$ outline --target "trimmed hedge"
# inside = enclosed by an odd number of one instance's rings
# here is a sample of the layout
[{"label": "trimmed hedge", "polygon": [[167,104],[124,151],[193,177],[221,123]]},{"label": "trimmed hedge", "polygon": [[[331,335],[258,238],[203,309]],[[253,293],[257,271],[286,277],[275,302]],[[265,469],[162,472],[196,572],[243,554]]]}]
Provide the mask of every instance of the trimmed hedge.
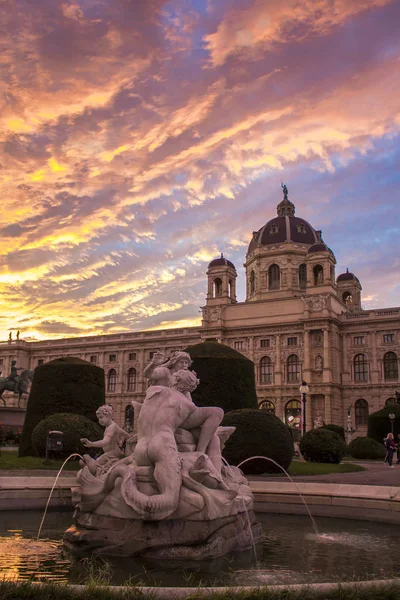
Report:
[{"label": "trimmed hedge", "polygon": [[[256,409],[242,409],[226,413],[222,422],[222,426],[235,426],[236,430],[227,441],[223,453],[224,458],[231,464],[236,466],[244,460],[253,456],[264,456],[272,459],[287,470],[292,460],[294,448],[290,429],[274,414]],[[244,473],[254,474],[283,472],[278,467],[268,461],[255,459],[240,467]]]},{"label": "trimmed hedge", "polygon": [[49,431],[59,431],[63,432],[63,450],[58,454],[65,458],[74,453],[89,453],[90,448],[86,448],[81,444],[80,439],[85,437],[92,441],[96,441],[103,438],[104,432],[101,426],[81,415],[66,413],[58,413],[50,416],[39,422],[34,429],[32,435],[32,444],[36,456],[45,456],[47,436]]},{"label": "trimmed hedge", "polygon": [[340,463],[346,452],[346,445],[339,435],[334,432],[321,427],[307,432],[300,440],[300,451],[305,460],[309,462],[327,463],[336,464]]},{"label": "trimmed hedge", "polygon": [[334,424],[328,424],[324,425],[320,428],[332,431],[338,435],[345,441],[345,432],[344,427]]},{"label": "trimmed hedge", "polygon": [[244,408],[257,408],[258,404],[257,400],[253,362],[235,350],[225,345],[214,342],[204,342],[189,347],[185,350],[190,354],[193,361],[191,368],[195,371],[200,380],[200,384],[192,395],[193,400],[197,406],[219,406],[226,412]]},{"label": "trimmed hedge", "polygon": [[393,424],[393,429],[396,442],[400,431],[400,406],[396,405],[386,406],[378,411],[369,415],[368,420],[368,437],[375,439],[378,443],[382,443],[384,439],[391,430],[391,423],[389,417],[390,413],[394,414],[395,418]]},{"label": "trimmed hedge", "polygon": [[97,424],[96,409],[105,402],[104,370],[95,365],[75,357],[65,357],[43,364],[35,369],[24,422],[19,449],[19,456],[28,456],[33,454],[31,436],[34,429],[39,422],[51,414],[67,412],[67,413],[80,414]]},{"label": "trimmed hedge", "polygon": [[353,439],[348,446],[348,452],[353,458],[360,459],[381,459],[385,457],[386,451],[384,446],[382,442],[380,443],[373,439],[368,437],[358,437]]}]

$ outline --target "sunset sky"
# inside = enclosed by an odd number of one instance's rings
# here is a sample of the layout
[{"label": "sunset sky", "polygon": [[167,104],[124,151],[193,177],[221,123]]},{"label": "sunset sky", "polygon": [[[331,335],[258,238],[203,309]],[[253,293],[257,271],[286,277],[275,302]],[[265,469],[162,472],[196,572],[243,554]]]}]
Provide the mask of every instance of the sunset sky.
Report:
[{"label": "sunset sky", "polygon": [[200,322],[199,307],[205,303],[207,263],[222,251],[238,269],[238,300],[245,300],[243,263],[252,232],[276,215],[276,206],[282,198],[281,181],[285,182],[297,213],[323,232],[323,238],[337,258],[336,276],[348,268],[362,280],[364,308],[400,306],[400,0],[82,0],[75,2],[52,0],[1,0],[0,5],[0,341],[19,328],[23,339],[41,339],[168,327],[197,326]]}]

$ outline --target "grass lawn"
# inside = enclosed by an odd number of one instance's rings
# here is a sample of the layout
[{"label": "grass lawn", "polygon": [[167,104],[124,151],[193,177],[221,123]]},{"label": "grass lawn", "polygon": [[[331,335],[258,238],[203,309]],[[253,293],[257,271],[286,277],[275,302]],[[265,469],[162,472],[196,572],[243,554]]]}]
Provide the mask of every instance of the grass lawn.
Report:
[{"label": "grass lawn", "polygon": [[[3,470],[58,470],[63,463],[63,460],[48,459],[48,460],[38,457],[24,457],[18,458],[18,450],[2,450],[0,456],[0,472]],[[77,471],[79,467],[78,461],[71,459],[63,468],[67,470]]]},{"label": "grass lawn", "polygon": [[367,470],[365,468],[359,465],[346,462],[346,463],[335,464],[319,463],[312,463],[295,460],[291,464],[288,471],[291,476],[319,475],[354,472]]}]

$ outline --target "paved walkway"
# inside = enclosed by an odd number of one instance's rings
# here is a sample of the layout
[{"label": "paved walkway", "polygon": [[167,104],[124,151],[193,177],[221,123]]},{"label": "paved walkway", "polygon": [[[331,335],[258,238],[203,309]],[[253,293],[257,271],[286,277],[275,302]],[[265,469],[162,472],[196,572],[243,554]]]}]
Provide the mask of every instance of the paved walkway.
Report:
[{"label": "paved walkway", "polygon": [[[394,464],[394,468],[389,468],[388,464],[383,464],[383,462],[351,461],[362,466],[367,470],[363,471],[339,474],[333,474],[306,476],[297,476],[293,478],[297,482],[334,483],[363,485],[390,486],[400,486],[400,465]],[[260,481],[281,481],[283,477],[259,476],[249,476],[249,479]]]}]

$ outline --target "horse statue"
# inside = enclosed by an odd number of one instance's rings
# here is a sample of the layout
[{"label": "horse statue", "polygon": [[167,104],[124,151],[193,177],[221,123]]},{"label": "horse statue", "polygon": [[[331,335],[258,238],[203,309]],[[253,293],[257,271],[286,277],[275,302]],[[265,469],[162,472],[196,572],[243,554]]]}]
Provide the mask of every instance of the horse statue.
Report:
[{"label": "horse statue", "polygon": [[33,370],[23,370],[16,380],[9,380],[3,377],[0,378],[0,400],[2,400],[4,406],[6,406],[6,401],[3,399],[2,395],[4,391],[11,391],[18,394],[18,407],[20,406],[20,402],[22,395],[28,393],[28,388],[29,384],[32,380],[33,376]]}]

